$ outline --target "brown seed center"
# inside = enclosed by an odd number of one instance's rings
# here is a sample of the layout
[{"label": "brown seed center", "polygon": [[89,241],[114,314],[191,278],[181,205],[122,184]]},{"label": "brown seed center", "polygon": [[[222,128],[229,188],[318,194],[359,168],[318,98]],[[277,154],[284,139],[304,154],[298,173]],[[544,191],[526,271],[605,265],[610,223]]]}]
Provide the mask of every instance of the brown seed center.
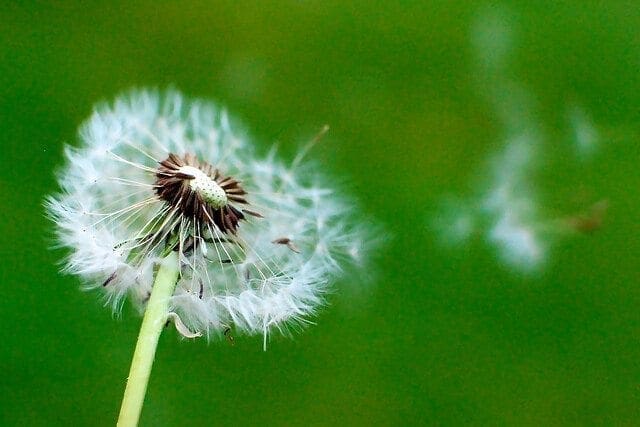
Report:
[{"label": "brown seed center", "polygon": [[166,159],[160,162],[156,172],[155,189],[157,195],[174,209],[178,210],[185,218],[193,220],[200,228],[209,225],[215,225],[221,232],[226,233],[236,234],[239,222],[245,218],[245,214],[261,217],[261,215],[245,209],[237,209],[234,204],[247,205],[246,192],[237,180],[223,175],[209,163],[198,160],[194,155],[188,153],[181,157],[171,152]]}]

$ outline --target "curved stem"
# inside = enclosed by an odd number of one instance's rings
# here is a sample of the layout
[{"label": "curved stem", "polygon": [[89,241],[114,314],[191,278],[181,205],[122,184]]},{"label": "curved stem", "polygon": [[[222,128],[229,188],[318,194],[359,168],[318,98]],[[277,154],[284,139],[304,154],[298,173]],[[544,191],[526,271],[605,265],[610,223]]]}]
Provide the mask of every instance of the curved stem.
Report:
[{"label": "curved stem", "polygon": [[151,294],[146,309],[135,349],[119,416],[117,426],[124,427],[137,426],[141,411],[159,337],[162,330],[167,320],[169,299],[173,294],[179,273],[177,252],[172,252],[163,259],[157,272]]}]

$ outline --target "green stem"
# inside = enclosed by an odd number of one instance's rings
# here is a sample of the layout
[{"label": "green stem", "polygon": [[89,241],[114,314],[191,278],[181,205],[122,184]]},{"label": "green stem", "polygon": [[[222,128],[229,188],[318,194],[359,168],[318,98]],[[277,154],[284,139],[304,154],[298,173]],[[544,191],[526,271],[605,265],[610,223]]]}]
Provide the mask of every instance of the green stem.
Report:
[{"label": "green stem", "polygon": [[179,273],[177,253],[173,251],[163,259],[158,270],[142,323],[132,362],[119,416],[117,426],[124,427],[137,426],[141,411],[159,337],[162,330],[167,320],[169,299],[173,294]]}]

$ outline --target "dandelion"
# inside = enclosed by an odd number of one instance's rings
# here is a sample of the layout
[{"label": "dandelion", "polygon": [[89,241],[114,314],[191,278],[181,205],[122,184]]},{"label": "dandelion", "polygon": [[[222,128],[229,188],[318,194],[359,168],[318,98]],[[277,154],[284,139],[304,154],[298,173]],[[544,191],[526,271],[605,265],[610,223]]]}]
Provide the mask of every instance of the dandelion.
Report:
[{"label": "dandelion", "polygon": [[[508,9],[494,8],[480,12],[473,27],[472,38],[476,54],[481,92],[485,95],[503,135],[500,148],[492,154],[481,171],[482,179],[474,194],[463,198],[447,196],[432,222],[444,243],[454,246],[462,244],[475,235],[480,235],[492,247],[503,264],[521,273],[537,273],[548,261],[552,247],[563,237],[578,233],[591,233],[601,227],[608,204],[606,199],[600,200],[585,211],[567,216],[550,217],[544,202],[545,195],[536,179],[541,170],[554,166],[550,160],[556,157],[558,164],[569,165],[570,159],[566,157],[560,159],[552,153],[561,145],[556,141],[550,141],[545,134],[545,124],[540,120],[534,94],[510,74],[510,58],[516,45],[517,36],[513,23],[515,17]],[[582,160],[594,154],[600,142],[599,133],[586,112],[577,106],[569,107],[568,122],[572,134],[570,138],[577,159]]]},{"label": "dandelion", "polygon": [[350,263],[362,258],[363,227],[350,223],[355,214],[351,204],[322,182],[322,178],[302,159],[304,151],[288,166],[278,160],[274,150],[259,158],[245,138],[232,130],[229,116],[210,102],[185,100],[178,92],[133,91],[117,98],[112,105],[101,104],[80,130],[80,146],[65,148],[67,164],[59,175],[60,193],[47,198],[46,209],[56,226],[59,245],[69,250],[63,271],[81,276],[87,288],[100,290],[116,312],[128,298],[145,312],[119,422],[125,425],[137,422],[159,334],[166,321],[172,321],[183,336],[229,337],[233,334],[263,334],[265,347],[269,334],[275,330],[286,334],[291,326],[305,325],[323,302],[330,283]]}]

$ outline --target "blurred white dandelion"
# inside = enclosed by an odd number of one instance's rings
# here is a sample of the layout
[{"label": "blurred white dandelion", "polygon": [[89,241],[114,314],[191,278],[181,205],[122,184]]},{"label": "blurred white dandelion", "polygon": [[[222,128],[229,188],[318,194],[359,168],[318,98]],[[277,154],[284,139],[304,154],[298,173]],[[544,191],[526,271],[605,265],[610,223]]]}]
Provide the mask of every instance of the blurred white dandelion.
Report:
[{"label": "blurred white dandelion", "polygon": [[155,268],[168,253],[178,253],[180,272],[175,290],[169,301],[169,309],[178,329],[186,336],[221,334],[233,330],[240,333],[269,335],[274,328],[286,333],[288,326],[305,324],[321,305],[332,281],[350,264],[360,262],[365,253],[366,228],[357,225],[354,205],[327,184],[322,176],[299,157],[290,167],[278,160],[274,149],[264,157],[257,156],[245,137],[237,133],[225,112],[209,102],[185,99],[180,93],[140,90],[121,95],[111,105],[101,104],[80,130],[80,146],[65,148],[67,163],[59,175],[60,193],[47,198],[47,213],[56,222],[59,245],[70,249],[64,270],[82,277],[88,288],[99,288],[117,312],[127,296],[143,308],[151,292]]},{"label": "blurred white dandelion", "polygon": [[[591,227],[598,227],[607,202],[598,202],[586,214],[563,218],[545,217],[536,175],[546,164],[552,150],[545,150],[546,139],[543,124],[537,114],[535,95],[510,75],[509,60],[517,38],[513,27],[516,17],[506,7],[498,6],[480,11],[471,32],[478,69],[479,89],[491,107],[502,134],[501,147],[491,154],[482,170],[482,177],[474,195],[467,197],[447,195],[432,223],[436,228],[440,238],[446,245],[460,245],[475,235],[481,236],[496,252],[498,259],[507,266],[522,272],[538,271],[549,259],[549,250],[559,238],[569,233],[582,232]],[[569,110],[568,121],[571,132],[570,139],[575,156],[579,161],[593,155],[599,143],[598,131],[583,109],[573,105]]]}]

